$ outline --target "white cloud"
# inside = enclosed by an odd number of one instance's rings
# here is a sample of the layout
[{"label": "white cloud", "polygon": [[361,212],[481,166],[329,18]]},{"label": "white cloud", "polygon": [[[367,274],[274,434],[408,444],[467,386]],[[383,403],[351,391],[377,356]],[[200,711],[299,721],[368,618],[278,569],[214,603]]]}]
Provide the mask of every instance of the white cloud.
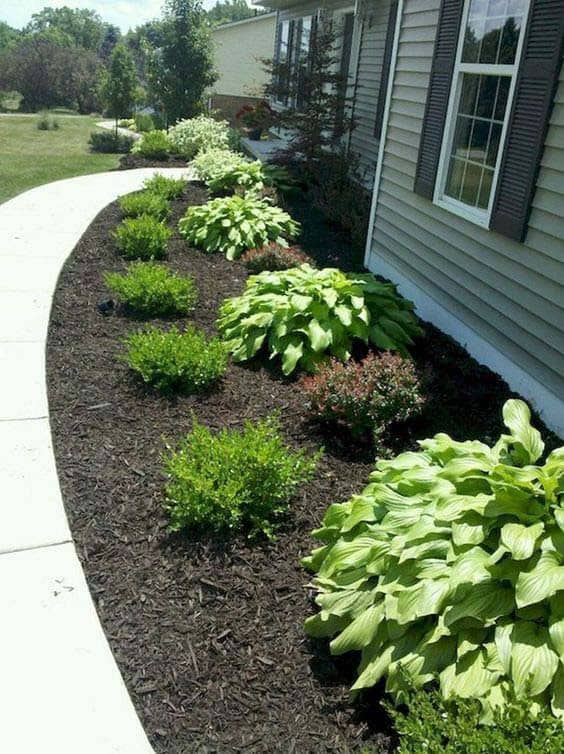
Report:
[{"label": "white cloud", "polygon": [[[67,5],[74,8],[88,8],[96,11],[105,20],[118,26],[124,31],[159,16],[164,0],[52,0],[48,3],[44,0],[2,0],[0,7],[0,20],[4,21],[16,28],[21,28],[28,23],[32,15],[47,7],[57,8]],[[209,8],[215,4],[215,0],[204,0],[204,6]]]}]

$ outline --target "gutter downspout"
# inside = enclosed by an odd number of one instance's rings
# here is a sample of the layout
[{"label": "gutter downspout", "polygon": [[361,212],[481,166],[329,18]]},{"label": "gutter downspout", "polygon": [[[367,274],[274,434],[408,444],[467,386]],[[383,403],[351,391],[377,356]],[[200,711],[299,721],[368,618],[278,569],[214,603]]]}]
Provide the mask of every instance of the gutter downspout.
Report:
[{"label": "gutter downspout", "polygon": [[372,242],[377,202],[379,193],[386,141],[389,121],[392,92],[395,80],[395,73],[399,43],[399,39],[403,17],[404,0],[398,0],[398,9],[391,57],[390,60],[390,74],[388,78],[388,83],[383,118],[383,122],[379,145],[377,162],[372,195],[370,216],[366,244],[364,260],[364,266],[368,268],[368,263],[372,248]]}]

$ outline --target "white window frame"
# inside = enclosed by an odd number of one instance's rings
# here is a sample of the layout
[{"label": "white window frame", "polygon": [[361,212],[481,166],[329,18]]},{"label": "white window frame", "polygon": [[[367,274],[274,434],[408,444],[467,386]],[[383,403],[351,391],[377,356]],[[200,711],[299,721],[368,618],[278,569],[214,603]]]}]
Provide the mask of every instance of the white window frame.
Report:
[{"label": "white window frame", "polygon": [[[460,29],[444,131],[433,201],[438,206],[483,227],[489,227],[507,133],[510,113],[511,113],[520,61],[529,17],[531,0],[526,0],[521,28],[514,63],[510,65],[496,64],[463,63],[461,60],[466,27],[469,15],[471,0],[466,0]],[[511,81],[500,139],[488,205],[486,209],[471,206],[445,194],[451,152],[461,94],[464,73],[501,76],[511,76]]]}]

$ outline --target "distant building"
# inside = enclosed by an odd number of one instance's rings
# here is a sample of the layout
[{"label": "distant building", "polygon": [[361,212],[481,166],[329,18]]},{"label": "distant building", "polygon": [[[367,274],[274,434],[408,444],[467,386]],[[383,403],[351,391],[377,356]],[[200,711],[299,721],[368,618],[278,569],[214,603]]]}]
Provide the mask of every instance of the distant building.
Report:
[{"label": "distant building", "polygon": [[273,12],[260,15],[251,18],[222,25],[212,30],[212,35],[215,45],[215,64],[220,76],[211,95],[211,107],[218,109],[228,120],[233,120],[236,112],[245,104],[251,104],[259,98],[262,87],[266,84],[268,79],[261,62],[261,58],[271,58],[273,54],[277,14]]}]

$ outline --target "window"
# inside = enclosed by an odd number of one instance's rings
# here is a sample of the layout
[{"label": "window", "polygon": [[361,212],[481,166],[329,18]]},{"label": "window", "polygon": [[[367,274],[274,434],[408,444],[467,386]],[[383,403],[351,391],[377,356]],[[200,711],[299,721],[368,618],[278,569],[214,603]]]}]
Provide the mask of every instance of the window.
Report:
[{"label": "window", "polygon": [[437,203],[467,218],[485,225],[489,223],[513,93],[516,81],[523,38],[523,32],[527,19],[529,0],[466,0],[454,66],[450,99],[434,197]]},{"label": "window", "polygon": [[281,91],[276,102],[282,105],[290,104],[289,95],[283,93],[284,89],[292,90],[291,84],[295,76],[297,95],[296,99],[298,106],[305,96],[304,88],[301,84],[304,80],[304,73],[308,64],[313,22],[312,16],[306,16],[299,19],[287,20],[278,24],[278,47],[276,57],[276,64],[278,71],[278,87]]}]

